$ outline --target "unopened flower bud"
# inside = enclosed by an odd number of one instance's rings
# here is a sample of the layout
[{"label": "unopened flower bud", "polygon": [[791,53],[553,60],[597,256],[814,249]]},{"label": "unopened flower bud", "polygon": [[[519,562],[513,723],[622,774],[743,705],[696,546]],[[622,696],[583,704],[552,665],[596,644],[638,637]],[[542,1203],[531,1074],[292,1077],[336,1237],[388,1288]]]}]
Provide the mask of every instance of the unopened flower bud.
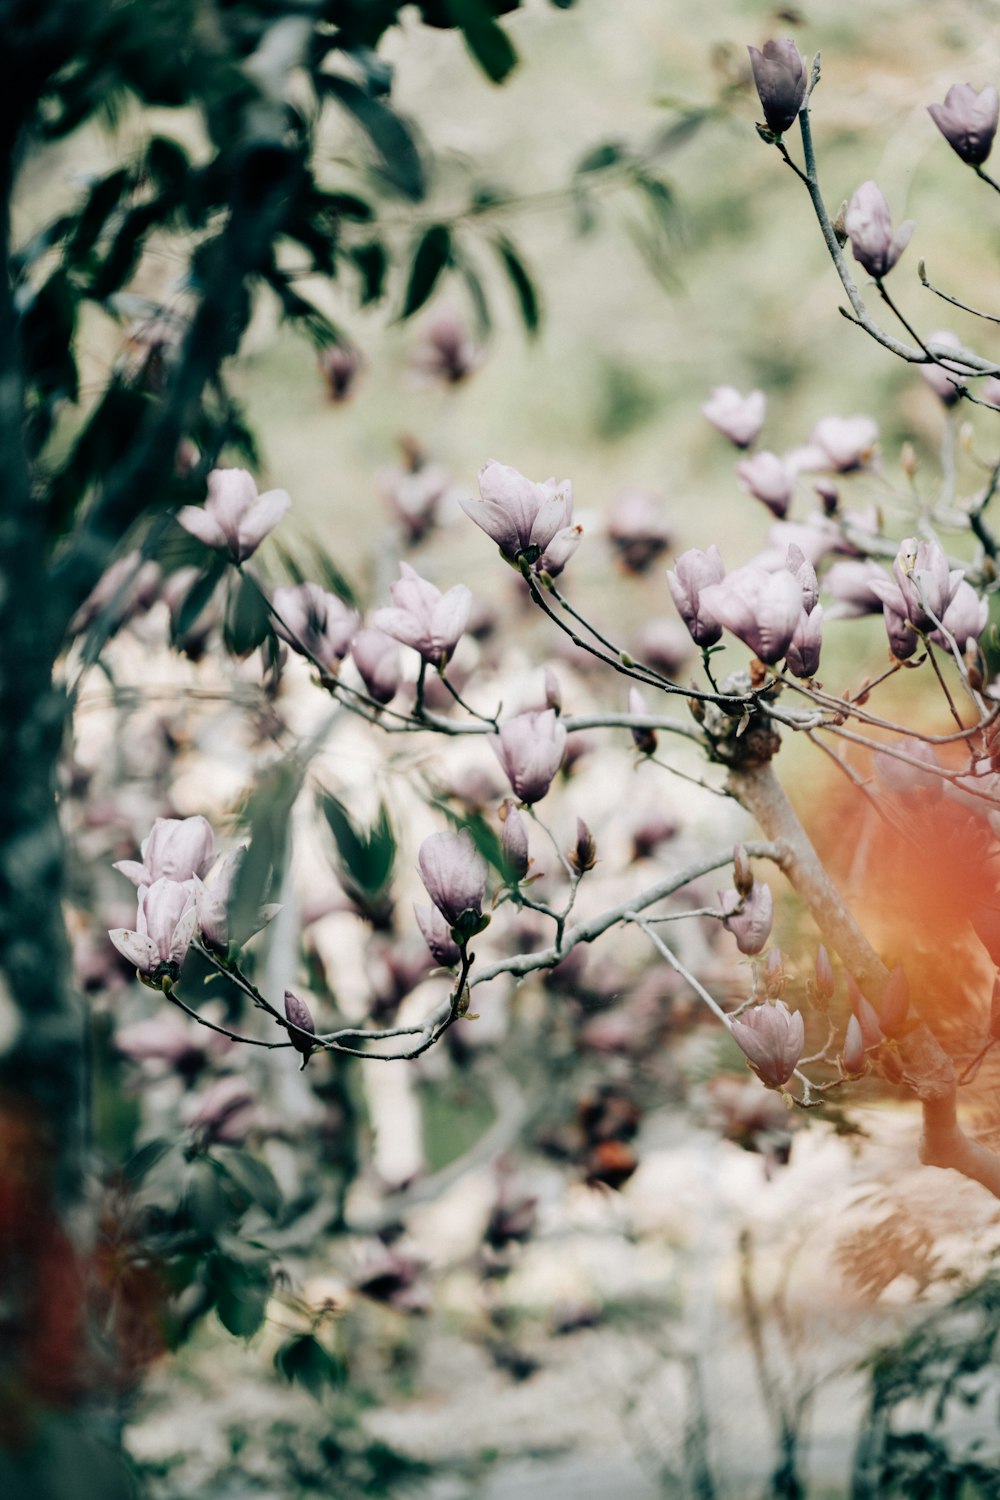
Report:
[{"label": "unopened flower bud", "polygon": [[766,995],[772,999],[776,999],[781,996],[785,982],[784,956],[780,948],[773,948],[768,953],[763,965],[763,979]]},{"label": "unopened flower bud", "polygon": [[770,934],[773,915],[773,901],[770,888],[766,883],[754,881],[748,895],[742,898],[735,889],[717,893],[724,914],[723,924],[733,935],[741,952],[749,956],[755,955],[762,951]]},{"label": "unopened flower bud", "polygon": [[779,136],[793,124],[805,101],[807,89],[807,77],[804,59],[791,38],[778,41],[772,40],[765,42],[763,49],[748,47],[755,84],[769,130]]},{"label": "unopened flower bud", "polygon": [[309,1006],[292,991],[286,990],[284,994],[284,1005],[286,1018],[296,1030],[289,1030],[289,1036],[292,1044],[303,1056],[302,1069],[306,1065],[313,1049],[307,1037],[300,1035],[300,1031],[315,1035],[315,1025]]},{"label": "unopened flower bud", "polygon": [[968,83],[952,86],[947,90],[944,103],[928,106],[928,112],[952,148],[966,164],[980,166],[989,156],[997,129],[1000,112],[997,90],[990,84],[978,92]]},{"label": "unopened flower bud", "polygon": [[585,821],[578,817],[577,822],[577,835],[575,847],[570,852],[568,856],[569,863],[578,875],[582,875],[594,867],[597,860],[596,843]]},{"label": "unopened flower bud", "polygon": [[856,1015],[852,1015],[848,1022],[842,1056],[842,1065],[845,1072],[850,1075],[858,1075],[863,1071],[864,1065],[865,1047],[861,1027]]},{"label": "unopened flower bud", "polygon": [[545,707],[551,709],[558,715],[562,709],[562,694],[561,685],[556,674],[550,667],[546,667],[544,674],[544,691]]},{"label": "unopened flower bud", "polygon": [[871,1004],[862,993],[851,975],[847,975],[847,983],[848,997],[853,1013],[858,1020],[861,1029],[865,1050],[878,1046],[884,1039],[878,1016]]},{"label": "unopened flower bud", "polygon": [[529,853],[528,836],[526,823],[514,802],[508,798],[502,803],[499,814],[502,824],[501,840],[505,873],[509,881],[514,885],[525,877],[529,865]]},{"label": "unopened flower bud", "polygon": [[834,996],[835,982],[832,966],[825,946],[821,944],[818,949],[815,964],[815,994],[820,1001],[827,1002]]},{"label": "unopened flower bud", "polygon": [[894,232],[888,205],[884,196],[874,181],[869,180],[862,184],[852,196],[845,218],[845,224],[855,260],[876,280],[884,278],[897,262],[910,241],[915,225],[914,221],[908,220]]},{"label": "unopened flower bud", "polygon": [[[633,727],[630,732],[634,743],[639,752],[645,755],[653,755],[657,748],[657,736],[653,729]],[[628,709],[631,716],[643,716],[648,714],[649,710],[638,688],[632,687],[629,692]]]},{"label": "unopened flower bud", "polygon": [[749,896],[754,880],[751,864],[745,848],[742,843],[738,843],[734,846],[733,855],[734,883],[735,888],[741,897]]},{"label": "unopened flower bud", "polygon": [[891,972],[882,996],[879,1019],[881,1030],[887,1036],[895,1038],[905,1023],[909,1007],[909,989],[905,972],[900,965],[896,965]]}]

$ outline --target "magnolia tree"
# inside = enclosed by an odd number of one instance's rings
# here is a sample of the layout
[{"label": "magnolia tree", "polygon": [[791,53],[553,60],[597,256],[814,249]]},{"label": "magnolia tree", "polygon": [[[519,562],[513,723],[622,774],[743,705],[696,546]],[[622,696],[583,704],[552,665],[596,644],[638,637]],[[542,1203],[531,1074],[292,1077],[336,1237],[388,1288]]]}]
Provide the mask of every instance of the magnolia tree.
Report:
[{"label": "magnolia tree", "polygon": [[[735,478],[771,515],[761,552],[736,566],[709,534],[676,555],[662,588],[680,621],[658,618],[628,644],[603,625],[572,583],[583,537],[569,481],[534,480],[491,458],[461,500],[462,526],[479,528],[483,562],[464,580],[416,556],[441,519],[450,479],[416,451],[388,482],[400,575],[366,611],[329,557],[305,568],[280,541],[293,496],[255,484],[252,441],[224,379],[260,285],[315,339],[331,399],[343,400],[360,372],[360,356],[301,295],[276,246],[306,248],[311,275],[349,267],[373,301],[392,265],[368,200],[312,174],[316,118],[284,98],[280,82],[293,67],[361,124],[399,198],[422,201],[426,158],[390,104],[374,48],[397,14],[334,5],[329,28],[259,16],[244,34],[199,38],[205,124],[217,151],[211,170],[157,136],[142,163],[94,183],[83,215],[63,217],[14,259],[19,300],[7,293],[4,318],[23,363],[2,386],[0,420],[16,493],[0,534],[0,619],[22,671],[0,678],[11,771],[3,795],[0,966],[21,1022],[4,1066],[5,1128],[36,1164],[13,1184],[28,1226],[13,1248],[31,1317],[44,1310],[57,1271],[81,1285],[94,1268],[72,1248],[52,1205],[83,1203],[78,1015],[67,997],[61,837],[52,797],[64,727],[101,670],[114,705],[128,703],[122,638],[168,616],[171,645],[195,662],[218,655],[240,662],[231,701],[253,703],[253,753],[266,762],[232,832],[199,817],[150,817],[141,844],[115,863],[136,898],[107,934],[126,969],[155,994],[162,1011],[119,1030],[118,1050],[135,1060],[167,1062],[188,1085],[224,1058],[219,1077],[187,1102],[190,1149],[245,1140],[254,1092],[240,1075],[240,1048],[264,1049],[277,1076],[294,1059],[347,1107],[341,1065],[405,1067],[443,1042],[456,1050],[503,986],[537,975],[572,989],[589,946],[628,930],[697,1002],[755,1075],[730,1108],[750,1134],[779,1135],[786,1120],[848,1102],[872,1075],[914,1101],[923,1116],[922,1161],[958,1172],[1000,1197],[1000,1157],[959,1122],[959,1105],[1000,1036],[1000,893],[996,871],[1000,762],[990,617],[998,548],[988,518],[1000,463],[980,460],[982,483],[963,496],[949,473],[939,494],[925,494],[907,451],[891,535],[880,510],[852,508],[851,489],[881,462],[872,418],[829,416],[782,455],[760,447],[767,398],[719,386],[703,414],[740,453]],[[1000,407],[1000,367],[949,333],[918,334],[885,286],[911,238],[869,181],[831,218],[819,182],[809,112],[820,69],[785,40],[749,50],[765,123],[757,130],[804,184],[857,326],[925,376],[945,408]],[[185,1283],[173,1315],[184,1330],[210,1305],[236,1333],[259,1327],[272,1281],[266,1258],[239,1259],[232,1245],[248,1204],[271,1189],[238,1150],[224,1162],[196,1158],[170,1243],[173,1272],[186,1275],[214,1225],[210,1271]],[[582,734],[746,811],[713,846],[664,864],[674,830],[666,818],[632,830],[634,863],[615,868],[602,851],[616,841],[573,796]],[[197,247],[180,308],[144,310],[98,406],[63,457],[59,413],[78,393],[71,334],[85,301],[110,312],[152,228],[194,235]],[[467,746],[474,785],[410,775],[427,804],[404,824],[381,805],[368,817],[316,770],[320,751],[346,725],[367,735],[372,757],[439,741]],[[307,912],[294,894],[295,842],[314,806],[332,838],[341,890],[325,904],[365,926],[368,1010],[338,1018],[310,928],[325,906]],[[71,63],[106,37],[99,5],[53,62],[48,34],[21,11],[45,107],[36,118],[14,94],[8,133],[68,131],[99,104],[101,73]],[[509,709],[495,707],[507,643],[474,588],[493,565],[547,632],[536,692]],[[619,1186],[634,1169],[635,1110],[611,1085],[580,1108],[579,1148],[589,1180]],[[446,271],[464,277],[475,305],[482,289],[454,225],[420,226],[403,270],[403,312],[418,312]],[[982,178],[997,123],[997,93],[957,84],[930,114],[954,152]],[[607,517],[604,541],[628,576],[651,575],[674,541],[658,507],[632,494]],[[429,25],[457,26],[495,80],[513,65],[492,5],[423,6]],[[456,384],[476,367],[479,345],[454,319],[439,319],[425,341],[424,372]],[[814,924],[784,952],[771,941],[778,870]],[[146,41],[120,84],[144,100],[174,103]],[[509,238],[491,242],[529,327],[538,316],[533,287]],[[276,925],[294,951],[275,990],[256,935]],[[74,931],[97,990],[123,980],[109,953]],[[322,1356],[305,1336],[282,1349],[285,1372],[315,1381]],[[856,636],[871,615],[885,624],[878,665],[858,676]],[[291,681],[310,702],[310,732],[293,743],[281,697]],[[526,1211],[509,1186],[500,1192],[494,1238],[516,1239]],[[405,1299],[414,1276],[390,1250],[373,1281]],[[618,151],[611,164],[656,203],[647,161]],[[884,329],[855,281],[847,249],[906,338]],[[826,816],[798,817],[779,770],[796,795],[814,779]],[[706,929],[719,931],[734,963],[707,974]],[[414,868],[425,894],[409,912],[392,881]],[[169,1140],[131,1164],[126,1185],[146,1181]],[[73,762],[61,771],[64,809],[78,796]],[[586,708],[564,706],[564,677]],[[802,163],[785,137],[798,124]]]},{"label": "magnolia tree", "polygon": [[[214,469],[204,505],[181,508],[176,519],[259,592],[269,630],[313,667],[315,687],[383,735],[473,737],[495,756],[508,783],[493,868],[470,829],[441,828],[414,851],[428,901],[412,917],[442,974],[440,1001],[413,1025],[323,1030],[300,995],[266,996],[244,974],[226,911],[263,898],[262,872],[236,848],[206,878],[215,853],[205,820],[157,821],[137,863],[120,866],[140,886],[136,926],[109,935],[143,980],[191,1017],[218,1029],[186,991],[181,966],[192,942],[267,1015],[305,1063],[319,1050],[400,1063],[420,1056],[469,1012],[474,991],[500,978],[554,969],[578,948],[628,924],[641,930],[657,955],[679,972],[744,1054],[763,1087],[781,1092],[789,1106],[809,1110],[873,1071],[920,1103],[924,1163],[960,1172],[1000,1195],[1000,1158],[959,1124],[959,1097],[1000,1035],[1000,895],[995,878],[999,757],[987,630],[997,547],[987,519],[997,467],[974,494],[921,497],[906,536],[888,536],[879,511],[850,509],[850,480],[877,462],[878,427],[868,416],[823,418],[800,446],[782,455],[757,446],[766,416],[764,394],[719,387],[704,407],[705,416],[745,455],[735,466],[739,482],[777,518],[759,555],[729,570],[715,542],[680,553],[665,581],[701,662],[701,680],[634,654],[602,631],[571,596],[572,559],[582,539],[569,481],[535,481],[492,459],[479,472],[479,496],[461,502],[552,628],[608,672],[608,707],[582,716],[564,715],[556,674],[546,671],[544,699],[511,715],[481,711],[474,675],[456,686],[451,663],[474,610],[473,593],[459,580],[442,590],[403,560],[388,603],[367,617],[312,580],[268,592],[250,559],[290,505],[283,491],[260,495],[245,470]],[[582,920],[577,897],[598,860],[594,836],[580,817],[575,843],[564,849],[544,823],[544,803],[565,759],[568,738],[584,728],[629,735],[639,755],[659,760],[660,740],[677,738],[703,755],[708,783],[750,813],[763,839],[714,850]],[[946,407],[963,400],[1000,408],[1000,367],[944,332],[921,337],[897,309],[885,282],[915,231],[911,222],[894,232],[887,203],[874,182],[864,182],[831,220],[818,182],[809,99],[819,79],[789,40],[749,49],[766,125],[757,128],[806,186],[856,323],[896,356],[918,366]],[[949,862],[922,890],[906,890],[906,917],[888,936],[888,951],[839,889],[795,812],[777,770],[783,740],[798,736],[815,746],[888,833],[888,847]],[[732,880],[708,910],[752,961],[748,995],[725,1006],[685,967],[668,932],[689,911],[670,902],[713,870]],[[958,84],[929,112],[952,149],[982,177],[997,123],[997,92]],[[769,948],[773,901],[765,867],[780,869],[816,923],[813,955]],[[660,522],[632,500],[613,518],[608,535],[633,572],[648,570],[666,543]],[[480,958],[478,938],[527,908],[550,924],[541,946]],[[858,683],[847,666],[854,619],[875,613],[884,619],[887,665]],[[945,941],[933,918],[942,880],[960,885],[962,900],[948,893],[948,940],[966,952],[959,975],[932,961],[919,928]],[[884,330],[867,308],[845,255],[847,248],[912,343]],[[552,844],[562,886],[534,894],[539,839]],[[750,655],[718,681],[716,653],[735,639]],[[807,475],[820,508],[799,521],[787,517]],[[951,724],[937,733],[925,728],[928,680]],[[898,693],[881,713],[877,695],[902,673],[914,708]],[[432,682],[455,701],[447,717],[428,702]],[[798,123],[804,164],[795,162],[784,135]],[[627,712],[622,712],[617,677],[628,681]],[[790,983],[787,960],[811,978]]]}]

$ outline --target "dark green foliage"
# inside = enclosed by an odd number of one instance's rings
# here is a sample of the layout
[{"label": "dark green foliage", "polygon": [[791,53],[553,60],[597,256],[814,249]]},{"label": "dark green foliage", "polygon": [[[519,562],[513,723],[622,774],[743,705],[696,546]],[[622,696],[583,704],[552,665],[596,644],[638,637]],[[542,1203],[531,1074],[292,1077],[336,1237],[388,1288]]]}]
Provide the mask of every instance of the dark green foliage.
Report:
[{"label": "dark green foliage", "polygon": [[451,231],[445,224],[435,224],[427,228],[417,240],[413,252],[401,317],[407,318],[424,306],[432,294],[442,272],[451,261],[452,247]]},{"label": "dark green foliage", "polygon": [[391,888],[397,845],[385,806],[381,804],[376,820],[370,829],[360,829],[340,802],[331,794],[324,792],[319,797],[320,806],[334,839],[336,850],[336,871],[344,890],[361,912],[378,928],[391,925],[393,907]]},{"label": "dark green foliage", "polygon": [[487,76],[495,83],[501,83],[517,65],[517,55],[509,39],[495,19],[496,7],[484,0],[445,0],[445,9],[455,25],[461,28],[470,52]]},{"label": "dark green foliage", "polygon": [[279,1347],[274,1358],[275,1367],[290,1384],[299,1384],[309,1392],[317,1401],[321,1400],[326,1389],[338,1386],[346,1376],[343,1367],[312,1334],[307,1334],[294,1337]]},{"label": "dark green foliage", "polygon": [[524,325],[529,335],[537,332],[540,320],[540,310],[537,292],[524,264],[511,242],[504,236],[499,236],[494,243],[513,289],[516,301]]}]

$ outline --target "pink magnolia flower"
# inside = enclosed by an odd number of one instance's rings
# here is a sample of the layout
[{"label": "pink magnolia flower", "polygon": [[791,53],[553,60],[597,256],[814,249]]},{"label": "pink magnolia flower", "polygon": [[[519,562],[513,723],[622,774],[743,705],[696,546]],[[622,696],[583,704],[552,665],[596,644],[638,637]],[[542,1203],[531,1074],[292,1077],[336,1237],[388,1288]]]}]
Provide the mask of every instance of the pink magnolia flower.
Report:
[{"label": "pink magnolia flower", "polygon": [[468,830],[464,828],[460,833],[442,832],[428,836],[422,843],[418,855],[420,876],[430,898],[446,921],[454,928],[468,912],[480,917],[485,891],[487,865]]},{"label": "pink magnolia flower", "polygon": [[785,561],[785,569],[800,583],[803,607],[807,614],[812,612],[818,603],[819,595],[819,586],[814,564],[804,556],[801,548],[793,542],[788,548]]},{"label": "pink magnolia flower", "polygon": [[893,566],[895,586],[887,580],[881,583],[873,580],[871,587],[884,604],[907,620],[918,630],[928,629],[944,615],[964,577],[961,569],[950,570],[946,556],[937,542],[907,538],[902,541]]},{"label": "pink magnolia flower", "polygon": [[756,440],[762,428],[766,411],[766,396],[757,388],[744,398],[738,390],[730,386],[723,386],[713,389],[708,400],[701,408],[702,415],[738,448],[747,448]]},{"label": "pink magnolia flower", "polygon": [[530,711],[514,717],[501,726],[498,734],[488,736],[488,741],[507,776],[513,790],[522,802],[532,804],[544,797],[562,764],[567,731],[553,709],[542,711]]},{"label": "pink magnolia flower", "polygon": [[974,166],[981,165],[989,156],[997,129],[1000,106],[997,90],[990,84],[977,92],[969,83],[952,85],[947,91],[944,103],[928,105],[928,112],[950,145],[963,161]]},{"label": "pink magnolia flower", "polygon": [[575,553],[583,537],[583,526],[575,523],[557,532],[535,564],[535,572],[548,574],[552,578],[559,576]]},{"label": "pink magnolia flower", "polygon": [[238,931],[232,932],[230,926],[229,911],[239,872],[247,855],[248,846],[242,845],[228,853],[211,875],[207,883],[197,882],[196,899],[197,924],[203,940],[207,946],[221,953],[227,953],[231,940],[240,946],[273,919],[281,908],[276,904],[268,904],[260,908],[255,917],[242,925]]},{"label": "pink magnolia flower", "polygon": [[440,669],[447,664],[468,622],[472,601],[471,593],[463,584],[456,585],[443,594],[407,563],[400,562],[400,580],[389,586],[393,606],[376,610],[371,620],[374,627],[418,651],[425,660]]},{"label": "pink magnolia flower", "polygon": [[864,415],[844,417],[834,415],[820,419],[813,428],[809,440],[809,448],[819,460],[817,467],[830,469],[844,474],[866,466],[873,460],[878,438],[878,427],[874,420]]},{"label": "pink magnolia flower", "polygon": [[433,316],[421,330],[422,336],[414,357],[414,363],[421,372],[447,384],[458,384],[472,374],[483,362],[484,354],[472,338],[463,320],[452,311],[441,311]]},{"label": "pink magnolia flower", "polygon": [[205,875],[215,860],[214,832],[204,817],[197,816],[184,819],[157,818],[149,834],[140,846],[141,862],[127,860],[116,862],[113,867],[121,872],[137,887],[150,886],[163,877],[169,880],[182,882]]},{"label": "pink magnolia flower", "polygon": [[717,546],[713,544],[705,551],[690,549],[677,558],[674,569],[667,571],[667,582],[676,608],[695,643],[704,648],[716,644],[722,636],[722,626],[705,602],[703,596],[710,586],[721,583],[725,575],[725,568]]},{"label": "pink magnolia flower", "polygon": [[944,633],[946,630],[953,637],[960,651],[965,651],[970,644],[975,645],[987,625],[989,614],[988,600],[980,597],[968,582],[962,578],[941,618],[943,629],[936,629],[929,634],[931,640],[948,649],[948,643]]},{"label": "pink magnolia flower", "polygon": [[413,545],[422,540],[436,524],[442,503],[452,484],[450,473],[441,464],[417,461],[416,466],[408,469],[394,468],[384,472],[379,482],[389,512],[399,524],[407,541]]},{"label": "pink magnolia flower", "polygon": [[632,656],[671,679],[682,670],[691,658],[692,642],[689,633],[673,619],[655,617],[644,622],[634,638]]},{"label": "pink magnolia flower", "polygon": [[764,503],[777,517],[782,518],[786,515],[794,490],[794,476],[784,461],[772,452],[762,451],[738,463],[736,467],[736,473],[744,487],[750,494]]},{"label": "pink magnolia flower", "polygon": [[664,518],[659,507],[649,495],[639,492],[629,492],[619,497],[609,515],[607,523],[607,536],[619,560],[627,571],[637,574],[645,573],[659,555],[672,544],[672,530]]},{"label": "pink magnolia flower", "polygon": [[427,907],[414,905],[414,914],[428,948],[438,964],[449,968],[454,966],[460,961],[461,951],[451,935],[451,925],[436,907]]},{"label": "pink magnolia flower", "polygon": [[342,403],[348,399],[365,364],[364,355],[355,345],[348,343],[330,345],[319,353],[317,362],[320,372],[327,384],[330,398],[334,403]]},{"label": "pink magnolia flower", "polygon": [[856,1016],[852,1014],[849,1019],[846,1030],[844,1046],[841,1060],[844,1071],[851,1075],[858,1075],[864,1070],[865,1048],[863,1035],[860,1023]]},{"label": "pink magnolia flower", "polygon": [[90,594],[71,619],[70,628],[74,633],[80,633],[96,620],[103,617],[107,628],[117,629],[134,615],[149,608],[157,597],[162,574],[161,566],[152,559],[143,560],[140,550],[135,549],[110,564]]},{"label": "pink magnolia flower", "polygon": [[773,918],[773,900],[770,888],[766,883],[754,880],[748,895],[743,898],[736,889],[717,892],[721,909],[728,914],[723,918],[723,924],[736,939],[739,950],[749,956],[759,953],[767,942],[771,930]]},{"label": "pink magnolia flower", "polygon": [[151,978],[163,967],[178,972],[193,938],[196,921],[195,895],[196,887],[194,880],[180,882],[161,877],[150,886],[140,887],[136,931],[122,928],[109,930],[109,937],[116,948],[136,969],[143,978]]},{"label": "pink magnolia flower", "polygon": [[802,609],[802,589],[797,579],[784,569],[772,573],[754,563],[728,574],[722,582],[702,590],[702,604],[712,616],[741,640],[766,664],[774,664],[786,654],[796,629]]},{"label": "pink magnolia flower", "polygon": [[113,1036],[113,1043],[117,1051],[135,1061],[144,1062],[162,1062],[182,1073],[197,1072],[204,1064],[211,1034],[193,1024],[182,1021],[177,1014],[147,1018],[117,1029]]},{"label": "pink magnolia flower", "polygon": [[886,276],[899,259],[910,240],[916,221],[906,220],[894,234],[888,205],[884,196],[873,180],[867,180],[852,195],[844,220],[844,225],[852,246],[854,257],[870,275],[879,280]]},{"label": "pink magnolia flower", "polygon": [[265,538],[278,524],[291,505],[290,496],[283,490],[272,490],[259,495],[253,477],[245,469],[214,469],[208,476],[208,497],[203,507],[185,506],[176,514],[179,524],[209,547],[227,550],[234,562],[240,563],[249,558]]},{"label": "pink magnolia flower", "polygon": [[886,581],[884,572],[878,564],[868,560],[862,561],[837,561],[829,569],[824,578],[824,586],[834,602],[827,610],[827,618],[855,618],[879,612],[881,602],[870,586],[873,581]]},{"label": "pink magnolia flower", "polygon": [[275,614],[274,631],[295,650],[313,660],[326,670],[333,671],[349,650],[351,641],[360,623],[359,614],[336,595],[323,589],[318,583],[308,581],[300,584],[280,587],[273,591],[272,603]]},{"label": "pink magnolia flower", "polygon": [[805,61],[792,39],[766,41],[762,50],[752,46],[748,48],[755,84],[768,127],[775,135],[780,135],[793,124],[805,102],[807,87]]},{"label": "pink magnolia flower", "polygon": [[298,1033],[305,1032],[311,1035],[315,1034],[315,1023],[309,1006],[295,992],[286,989],[284,993],[284,1007],[286,1019],[298,1030],[287,1033],[295,1049],[303,1055],[303,1069],[313,1050],[312,1045],[307,1038]]},{"label": "pink magnolia flower", "polygon": [[732,1036],[763,1082],[771,1087],[782,1088],[792,1076],[804,1049],[804,1021],[801,1012],[790,1012],[782,1000],[772,1004],[765,1003],[754,1006],[729,1023]]},{"label": "pink magnolia flower", "polygon": [[523,554],[531,562],[536,562],[558,533],[569,527],[572,521],[572,486],[568,480],[558,484],[553,478],[538,484],[529,480],[512,467],[490,460],[479,472],[481,499],[462,500],[462,510],[497,543],[504,556],[513,561]]},{"label": "pink magnolia flower", "polygon": [[402,670],[398,645],[394,639],[378,629],[365,628],[357,632],[351,644],[351,655],[370,696],[382,705],[390,702],[399,688]]}]

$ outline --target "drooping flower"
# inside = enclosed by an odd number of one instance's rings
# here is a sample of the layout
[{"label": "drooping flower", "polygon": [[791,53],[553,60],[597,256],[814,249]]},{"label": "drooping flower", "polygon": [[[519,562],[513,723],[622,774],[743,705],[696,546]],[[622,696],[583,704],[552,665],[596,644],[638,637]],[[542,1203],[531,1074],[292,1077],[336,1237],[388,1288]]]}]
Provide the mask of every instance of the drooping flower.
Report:
[{"label": "drooping flower", "polygon": [[781,520],[786,514],[794,492],[794,476],[781,458],[772,452],[762,451],[738,463],[736,467],[737,476],[746,490],[765,505]]},{"label": "drooping flower", "polygon": [[226,550],[234,562],[241,563],[251,556],[264,539],[278,524],[291,505],[290,496],[283,490],[272,490],[259,495],[252,475],[244,469],[214,469],[208,476],[208,496],[203,507],[183,506],[177,513],[178,523],[207,546]]},{"label": "drooping flower", "polygon": [[741,640],[766,664],[774,664],[784,657],[790,645],[802,612],[802,589],[797,579],[784,569],[772,573],[756,564],[749,564],[727,575],[721,583],[709,586],[701,592],[702,606],[717,620]]},{"label": "drooping flower", "polygon": [[772,1087],[782,1088],[792,1076],[804,1049],[804,1019],[800,1011],[789,1011],[784,1001],[754,1005],[729,1023],[731,1034],[763,1082]]},{"label": "drooping flower", "polygon": [[498,734],[488,736],[488,741],[506,774],[514,792],[522,802],[532,804],[544,797],[562,764],[567,731],[553,709],[541,711],[531,711],[516,716],[501,726]]},{"label": "drooping flower", "polygon": [[435,906],[452,928],[460,925],[462,918],[470,914],[480,920],[487,876],[487,862],[477,848],[470,832],[464,828],[460,833],[441,832],[428,836],[421,845],[418,856],[420,875],[426,890]]},{"label": "drooping flower", "polygon": [[805,61],[791,38],[766,41],[762,50],[752,46],[748,48],[755,84],[768,127],[775,135],[780,135],[793,124],[805,101],[807,86]]},{"label": "drooping flower", "polygon": [[758,436],[763,426],[766,410],[766,398],[763,391],[756,389],[744,397],[739,391],[728,385],[713,389],[708,400],[701,408],[702,415],[738,448],[750,447]]},{"label": "drooping flower", "polygon": [[179,882],[164,877],[139,890],[136,930],[114,929],[109,931],[109,937],[116,948],[136,969],[142,978],[151,979],[160,971],[166,971],[174,978],[183,962],[194,934],[196,919],[195,899],[196,887],[194,880]]},{"label": "drooping flower", "polygon": [[414,649],[428,662],[440,669],[447,664],[467,624],[472,602],[471,592],[463,584],[455,585],[444,594],[406,563],[400,562],[400,579],[389,587],[393,606],[376,610],[372,618],[373,626]]},{"label": "drooping flower", "polygon": [[734,937],[741,952],[749,956],[759,953],[767,942],[771,930],[773,918],[773,900],[770,888],[766,883],[754,880],[748,895],[742,896],[735,888],[718,892],[720,907],[727,914],[722,923]]},{"label": "drooping flower", "polygon": [[873,180],[867,180],[852,195],[844,220],[845,229],[850,240],[854,257],[872,277],[881,280],[896,264],[909,242],[915,227],[915,221],[906,220],[894,234],[887,200]]},{"label": "drooping flower", "polygon": [[351,644],[351,655],[370,696],[381,704],[389,703],[399,688],[402,669],[397,641],[380,630],[365,627],[355,635]]},{"label": "drooping flower", "polygon": [[523,554],[529,562],[536,562],[558,533],[569,527],[572,521],[572,486],[568,480],[559,484],[553,479],[536,484],[510,466],[491,460],[479,472],[481,500],[467,499],[460,502],[467,515],[496,542],[504,556],[513,561]]},{"label": "drooping flower", "polygon": [[283,586],[274,590],[272,602],[275,613],[274,627],[277,634],[293,648],[328,671],[334,671],[338,663],[345,657],[360,622],[358,613],[336,595],[323,589],[318,583],[307,581],[297,585]]},{"label": "drooping flower", "polygon": [[963,161],[974,166],[981,165],[989,156],[997,129],[1000,106],[997,90],[990,84],[977,92],[969,83],[952,85],[947,91],[944,103],[928,105],[928,112],[950,145]]},{"label": "drooping flower", "polygon": [[676,608],[695,643],[704,649],[720,641],[723,627],[703,601],[703,594],[710,586],[721,583],[725,575],[725,568],[717,546],[713,543],[707,550],[691,549],[677,557],[674,569],[667,571],[667,582]]},{"label": "drooping flower", "polygon": [[205,817],[196,816],[184,819],[156,818],[149,834],[140,846],[141,861],[123,860],[113,865],[137,887],[150,886],[162,878],[182,882],[205,875],[215,860],[214,832]]}]

